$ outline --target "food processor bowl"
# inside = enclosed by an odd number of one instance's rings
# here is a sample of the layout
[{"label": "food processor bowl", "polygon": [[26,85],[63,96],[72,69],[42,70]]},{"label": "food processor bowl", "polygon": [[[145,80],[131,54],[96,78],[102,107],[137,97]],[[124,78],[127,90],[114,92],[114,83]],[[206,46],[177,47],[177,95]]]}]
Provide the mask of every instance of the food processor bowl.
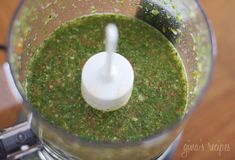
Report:
[{"label": "food processor bowl", "polygon": [[[49,156],[55,159],[68,159],[101,160],[108,159],[117,160],[124,159],[149,160],[159,156],[170,146],[183,130],[184,125],[193,108],[200,102],[207,88],[211,75],[213,67],[215,55],[215,40],[206,16],[199,4],[198,0],[33,0],[22,0],[19,5],[11,24],[8,40],[8,63],[10,67],[6,70],[13,79],[12,86],[18,89],[13,89],[19,100],[22,100],[24,113],[30,117],[30,124],[33,131],[38,137],[45,151],[40,153],[45,157]],[[27,98],[26,85],[27,85],[26,78],[29,67],[29,63],[38,48],[47,37],[59,26],[63,23],[74,19],[83,16],[95,14],[102,14],[109,13],[119,14],[139,19],[154,27],[163,33],[172,43],[178,51],[182,60],[187,75],[188,85],[188,92],[186,112],[185,116],[176,123],[161,132],[137,141],[116,143],[118,142],[95,142],[86,140],[78,136],[72,135],[61,129],[54,126],[42,118]]]}]

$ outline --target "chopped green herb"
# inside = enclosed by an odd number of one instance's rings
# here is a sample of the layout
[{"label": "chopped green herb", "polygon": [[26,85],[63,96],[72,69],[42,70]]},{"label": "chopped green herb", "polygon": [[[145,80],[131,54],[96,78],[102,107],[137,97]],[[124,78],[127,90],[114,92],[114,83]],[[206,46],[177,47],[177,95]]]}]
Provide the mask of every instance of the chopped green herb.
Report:
[{"label": "chopped green herb", "polygon": [[[137,141],[141,139],[158,133],[182,118],[186,107],[187,87],[185,72],[177,52],[173,45],[157,30],[144,22],[133,18],[112,14],[106,14],[82,17],[70,22],[64,23],[51,34],[38,49],[30,63],[29,72],[27,76],[27,98],[42,115],[43,117],[54,125],[63,129],[75,135],[94,141]],[[87,59],[93,55],[104,50],[104,28],[109,23],[114,23],[118,26],[119,32],[119,39],[117,51],[128,59],[134,68],[135,80],[132,95],[127,105],[116,111],[112,112],[102,112],[94,109],[85,102],[81,94],[81,74],[82,68]]]},{"label": "chopped green herb", "polygon": [[154,9],[151,11],[154,16],[157,16],[159,13],[160,12],[156,9]]}]

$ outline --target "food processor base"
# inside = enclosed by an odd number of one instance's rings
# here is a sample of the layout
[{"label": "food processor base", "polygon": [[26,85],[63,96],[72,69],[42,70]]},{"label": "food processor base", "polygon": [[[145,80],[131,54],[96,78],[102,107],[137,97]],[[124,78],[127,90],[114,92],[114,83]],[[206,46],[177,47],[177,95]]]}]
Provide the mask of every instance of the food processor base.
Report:
[{"label": "food processor base", "polygon": [[[40,151],[34,153],[30,155],[26,156],[20,159],[23,160],[60,160],[61,158],[57,157],[59,156],[54,155],[45,148]],[[181,135],[180,133],[173,143],[169,146],[165,152],[158,156],[153,158],[153,159],[150,160],[170,160],[178,145],[181,137]]]},{"label": "food processor base", "polygon": [[[21,113],[19,117],[18,122],[16,125],[5,130],[5,132],[0,133],[0,137],[2,137],[2,139],[0,139],[0,159],[5,159],[5,158],[9,159],[32,160],[52,160],[75,159],[80,159],[76,157],[72,157],[63,153],[63,151],[59,151],[55,148],[53,148],[45,143],[46,142],[41,142],[37,137],[32,131],[29,124],[31,123],[29,119],[28,121],[23,121],[25,120],[25,116]],[[177,137],[165,151],[161,154],[159,154],[153,158],[149,159],[150,160],[170,160],[177,147],[181,137],[182,133],[182,131]]]}]

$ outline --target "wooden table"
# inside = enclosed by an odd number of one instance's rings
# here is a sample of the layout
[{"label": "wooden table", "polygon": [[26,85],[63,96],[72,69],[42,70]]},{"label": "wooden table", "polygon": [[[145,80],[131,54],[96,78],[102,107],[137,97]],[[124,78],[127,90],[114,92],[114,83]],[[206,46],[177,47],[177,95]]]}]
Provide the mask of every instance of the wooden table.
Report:
[{"label": "wooden table", "polygon": [[[235,11],[235,1],[229,0],[231,1],[215,0],[201,0],[202,4],[211,20],[217,38],[218,52],[217,62],[212,82],[206,95],[203,101],[190,118],[183,134],[183,137],[173,159],[177,160],[181,159],[200,160],[204,159],[209,160],[231,160],[235,159],[235,123],[233,118],[235,117],[235,61],[235,33],[234,29],[235,23],[234,17]],[[11,93],[6,89],[6,82],[1,71],[0,72],[0,127],[6,127],[10,125],[15,121],[17,113],[19,112],[20,108],[12,103]],[[10,20],[13,12],[19,0],[0,0],[0,43],[5,43],[5,41]],[[3,63],[4,59],[3,54],[0,54],[0,63]]]}]

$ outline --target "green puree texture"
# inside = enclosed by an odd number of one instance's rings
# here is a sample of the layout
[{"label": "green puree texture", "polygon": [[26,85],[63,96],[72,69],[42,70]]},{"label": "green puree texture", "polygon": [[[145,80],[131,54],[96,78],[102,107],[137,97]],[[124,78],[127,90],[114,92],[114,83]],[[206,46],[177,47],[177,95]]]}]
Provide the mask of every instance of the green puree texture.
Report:
[{"label": "green puree texture", "polygon": [[[56,126],[64,129],[68,132],[86,139],[96,141],[107,141],[111,142],[124,141],[137,141],[141,139],[155,134],[164,129],[178,120],[184,115],[186,105],[187,89],[187,84],[184,70],[177,52],[171,43],[157,30],[140,20],[119,15],[108,14],[102,15],[95,15],[83,17],[63,24],[58,28],[46,39],[30,62],[29,73],[27,77],[27,97],[38,111],[43,115],[43,117]],[[130,100],[127,105],[116,111],[105,113],[94,109],[87,104],[83,99],[81,93],[81,72],[84,64],[88,58],[95,54],[104,50],[104,28],[110,22],[114,23],[118,26],[119,32],[119,40],[117,52],[120,53],[128,59],[133,67],[135,76],[134,89]]]}]

